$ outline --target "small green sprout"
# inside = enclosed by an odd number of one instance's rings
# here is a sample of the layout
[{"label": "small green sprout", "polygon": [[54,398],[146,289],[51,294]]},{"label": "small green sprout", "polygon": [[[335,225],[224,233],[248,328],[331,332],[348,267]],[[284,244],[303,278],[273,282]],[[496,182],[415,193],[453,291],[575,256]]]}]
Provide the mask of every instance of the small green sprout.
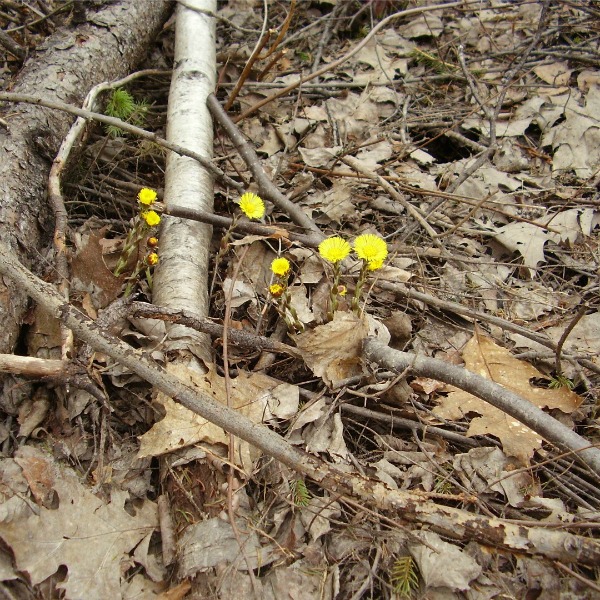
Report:
[{"label": "small green sprout", "polygon": [[295,506],[300,507],[305,507],[309,505],[310,499],[310,493],[307,488],[305,482],[299,479],[290,482],[291,497],[293,502]]},{"label": "small green sprout", "polygon": [[396,594],[401,597],[409,597],[413,591],[418,587],[419,581],[417,566],[414,560],[411,556],[404,556],[396,559],[393,564],[390,576],[390,582],[393,589]]},{"label": "small green sprout", "polygon": [[566,388],[570,390],[574,390],[575,384],[572,380],[561,374],[552,377],[548,386],[549,389],[555,389]]},{"label": "small green sprout", "polygon": [[[143,126],[145,122],[145,117],[148,110],[148,105],[146,101],[137,102],[134,98],[128,91],[121,88],[118,88],[113,91],[105,109],[106,115],[111,116],[138,126]],[[123,135],[124,131],[120,128],[109,124],[106,128],[108,134],[112,137],[118,137]]]}]

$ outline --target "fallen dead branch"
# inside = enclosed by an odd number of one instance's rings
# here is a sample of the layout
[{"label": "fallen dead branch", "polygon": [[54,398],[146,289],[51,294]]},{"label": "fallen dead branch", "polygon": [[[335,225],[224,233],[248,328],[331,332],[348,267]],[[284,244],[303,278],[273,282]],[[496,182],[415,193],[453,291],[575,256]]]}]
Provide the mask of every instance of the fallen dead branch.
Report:
[{"label": "fallen dead branch", "polygon": [[600,450],[590,445],[588,441],[528,401],[507,389],[466,369],[435,359],[395,350],[384,345],[374,338],[366,338],[363,349],[366,358],[387,369],[400,373],[407,369],[418,375],[435,379],[452,385],[475,395],[526,425],[550,442],[562,449],[572,452],[594,472],[596,476],[600,476]]},{"label": "fallen dead branch", "polygon": [[[287,230],[280,223],[276,226],[268,226],[250,221],[238,220],[235,224],[235,231],[279,239],[285,244],[287,240],[296,241],[307,247],[317,247],[319,242],[314,235],[306,235]],[[163,214],[204,222],[225,229],[229,229],[232,225],[234,219],[197,209],[182,207],[166,207]]]},{"label": "fallen dead branch", "polygon": [[101,330],[94,321],[65,302],[53,286],[42,281],[21,265],[5,243],[0,243],[0,272],[11,279],[34,299],[96,350],[105,353],[187,408],[251,444],[300,473],[304,474],[336,496],[348,496],[360,499],[365,505],[399,513],[401,519],[421,523],[452,539],[470,540],[514,552],[536,554],[567,563],[577,562],[588,565],[597,565],[600,561],[600,545],[594,540],[561,531],[555,531],[540,527],[527,527],[501,519],[485,517],[429,501],[417,493],[390,489],[381,482],[345,472],[292,446],[276,433],[219,404],[203,393],[183,383],[142,352]]},{"label": "fallen dead branch", "polygon": [[0,354],[0,372],[4,372],[22,375],[27,377],[42,378],[61,379],[65,377],[68,363],[62,360],[49,359],[21,356],[10,354]]}]

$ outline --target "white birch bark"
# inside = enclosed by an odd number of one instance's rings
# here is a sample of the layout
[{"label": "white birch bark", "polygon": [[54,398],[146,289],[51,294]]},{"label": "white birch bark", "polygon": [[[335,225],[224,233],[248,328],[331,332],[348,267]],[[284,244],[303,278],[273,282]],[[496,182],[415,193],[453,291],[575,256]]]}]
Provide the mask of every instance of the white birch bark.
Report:
[{"label": "white birch bark", "polygon": [[[185,5],[179,4],[177,8],[175,54],[168,110],[167,139],[197,152],[208,159],[213,157],[213,129],[211,116],[206,106],[206,97],[215,89],[216,73],[215,18],[187,7],[193,7],[203,11],[217,12],[216,0],[188,0]],[[160,230],[160,261],[154,281],[153,303],[170,308],[190,310],[202,318],[208,314],[208,286],[209,252],[212,227],[203,223],[165,216]],[[210,173],[195,160],[170,153],[167,159],[165,179],[165,202],[169,208],[181,207],[213,212],[213,181]],[[167,331],[167,348],[189,356],[189,352],[206,362],[211,362],[210,341],[208,337],[182,325],[170,325]]]}]

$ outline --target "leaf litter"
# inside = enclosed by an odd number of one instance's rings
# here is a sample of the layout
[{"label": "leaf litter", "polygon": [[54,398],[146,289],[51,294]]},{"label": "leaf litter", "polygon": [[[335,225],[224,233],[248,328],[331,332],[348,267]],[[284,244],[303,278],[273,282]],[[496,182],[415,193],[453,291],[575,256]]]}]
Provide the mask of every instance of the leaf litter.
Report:
[{"label": "leaf litter", "polygon": [[[345,300],[329,322],[326,309],[332,272],[314,250],[266,238],[235,235],[216,273],[210,317],[223,319],[226,295],[233,289],[233,325],[269,336],[276,331],[278,316],[268,295],[270,261],[282,252],[293,261],[289,298],[306,332],[282,335],[302,352],[302,360],[233,347],[232,406],[285,435],[294,444],[347,470],[365,472],[395,488],[416,490],[457,506],[474,496],[488,514],[530,521],[581,525],[592,536],[600,505],[595,477],[547,445],[538,434],[466,392],[409,374],[401,382],[362,360],[361,341],[376,330],[391,346],[458,363],[512,390],[597,442],[598,362],[598,273],[600,221],[597,196],[599,71],[596,40],[588,31],[591,3],[557,3],[526,63],[507,85],[504,76],[530,45],[542,14],[542,2],[513,2],[427,13],[390,23],[345,63],[294,95],[274,100],[238,125],[256,149],[266,172],[329,235],[339,234],[350,240],[365,232],[384,234],[392,252],[370,287],[359,318]],[[397,565],[414,560],[412,597],[491,598],[545,594],[550,597],[594,598],[593,575],[561,571],[541,557],[525,558],[473,543],[463,544],[429,531],[389,524],[390,516],[367,512],[306,482],[306,503],[298,504],[298,475],[235,440],[236,520],[243,547],[225,517],[227,501],[223,483],[228,435],[161,394],[154,398],[138,377],[94,354],[90,367],[110,397],[110,412],[90,396],[56,394],[41,420],[16,389],[6,394],[2,410],[17,418],[22,446],[3,460],[0,535],[15,557],[3,563],[3,579],[35,587],[48,580],[67,597],[156,598],[170,586],[176,597],[237,597],[253,593],[242,553],[249,555],[265,598],[398,597]],[[131,214],[116,200],[143,186],[161,188],[162,155],[143,154],[134,140],[122,138],[110,160],[90,148],[81,156],[82,178],[75,182],[69,217],[79,243],[72,266],[74,298],[89,315],[107,308],[123,287],[111,273]],[[256,64],[231,113],[242,112],[306,71],[315,57],[328,64],[359,42],[394,2],[346,3],[330,23],[336,2],[310,3],[294,17],[283,52],[262,75],[268,59]],[[217,27],[223,56],[220,100],[240,77],[256,39],[222,21]],[[163,492],[169,497],[181,555],[177,576],[187,587],[169,583],[161,561],[155,498]],[[557,345],[570,324],[561,364],[576,389],[547,387],[558,372],[552,347],[476,317],[476,310],[505,320]],[[360,178],[340,160],[347,154],[390,183],[437,232],[435,240],[374,181]],[[114,322],[114,331],[165,361],[160,344],[165,334],[129,319]],[[166,364],[220,402],[227,401],[219,358],[206,374]],[[221,16],[258,33],[262,24],[258,2],[219,5]],[[228,158],[227,173],[251,181],[243,162],[223,137],[217,151]],[[380,281],[430,295],[447,304],[439,307],[377,286]],[[139,92],[164,105],[169,83],[141,80]],[[231,213],[231,190],[216,187],[216,212]],[[280,26],[291,6],[285,2],[270,8],[272,26]],[[396,314],[408,319],[408,334],[384,327]],[[344,277],[350,299],[360,266],[350,264]],[[43,339],[27,348],[31,356],[57,348]],[[238,250],[250,247],[237,279],[232,280]],[[502,90],[506,95],[495,120],[487,112]],[[91,210],[98,188],[113,199]],[[268,220],[287,222],[287,217],[268,204]],[[370,409],[370,418],[344,410],[344,404]],[[150,460],[160,461],[160,484],[151,475]],[[474,169],[493,137],[498,147]],[[150,299],[148,284],[142,281],[137,292]],[[35,314],[36,330],[44,336],[43,319]],[[461,69],[458,45],[462,44],[467,70]],[[212,246],[216,255],[221,233],[216,229]],[[580,305],[590,308],[574,323]],[[474,312],[454,313],[455,304]],[[152,126],[164,126],[162,113]],[[165,30],[165,49],[173,31]]]}]

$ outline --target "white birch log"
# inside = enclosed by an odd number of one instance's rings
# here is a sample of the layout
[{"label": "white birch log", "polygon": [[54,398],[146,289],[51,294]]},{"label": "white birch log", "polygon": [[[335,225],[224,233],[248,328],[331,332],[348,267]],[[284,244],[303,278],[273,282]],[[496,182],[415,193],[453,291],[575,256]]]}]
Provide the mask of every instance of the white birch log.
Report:
[{"label": "white birch log", "polygon": [[[175,54],[168,110],[167,139],[194,151],[208,159],[212,158],[213,138],[212,120],[206,105],[206,98],[214,90],[216,75],[215,18],[189,8],[194,7],[202,11],[216,12],[216,0],[190,0],[185,5],[179,4],[177,9]],[[153,302],[159,306],[189,311],[201,317],[208,315],[208,285],[209,253],[212,227],[206,224],[165,215],[160,232],[160,261],[154,281]],[[168,209],[176,208],[195,209],[213,212],[213,180],[211,174],[197,162],[189,158],[170,153],[167,159],[165,179],[165,202]],[[182,325],[173,324],[168,327],[167,349],[190,353],[206,362],[211,362],[210,340],[207,336]]]}]

